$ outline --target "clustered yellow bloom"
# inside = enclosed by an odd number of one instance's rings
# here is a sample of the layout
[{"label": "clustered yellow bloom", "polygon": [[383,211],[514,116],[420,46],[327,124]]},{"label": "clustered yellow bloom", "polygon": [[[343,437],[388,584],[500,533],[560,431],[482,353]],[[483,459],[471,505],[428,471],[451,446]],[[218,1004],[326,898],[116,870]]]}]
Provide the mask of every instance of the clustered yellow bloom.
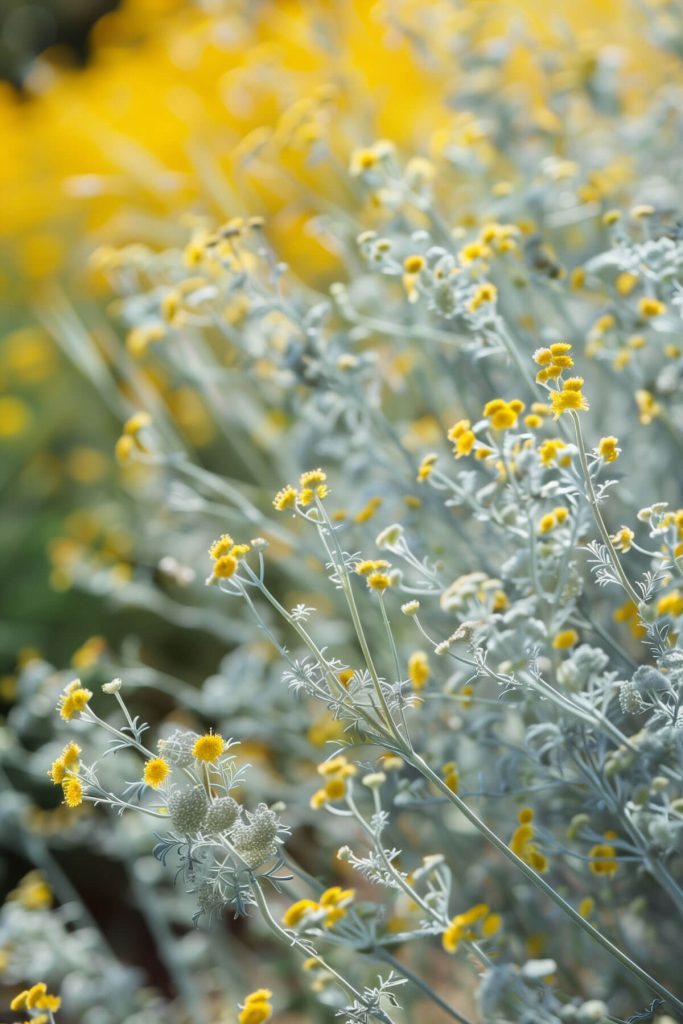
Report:
[{"label": "clustered yellow bloom", "polygon": [[54,783],[62,786],[64,801],[68,807],[74,808],[82,804],[83,794],[82,785],[78,777],[80,748],[76,743],[71,742],[66,745],[59,758],[53,762],[48,774]]},{"label": "clustered yellow bloom", "polygon": [[619,456],[621,451],[618,447],[618,438],[612,436],[602,437],[598,445],[598,452],[603,461],[609,463],[615,461]]},{"label": "clustered yellow bloom", "polygon": [[147,761],[144,767],[143,780],[146,784],[155,789],[159,787],[169,775],[171,770],[169,765],[162,757],[156,757]]},{"label": "clustered yellow bloom", "polygon": [[[61,1000],[58,996],[49,994],[45,983],[39,982],[30,988],[19,993],[10,1003],[10,1010],[46,1010],[50,1012],[56,1012],[61,1007]],[[33,1015],[32,1022],[36,1022],[39,1018]],[[46,1015],[44,1020],[50,1019]]]},{"label": "clustered yellow bloom", "polygon": [[507,429],[517,425],[518,417],[524,410],[525,406],[523,402],[517,399],[507,402],[502,399],[495,399],[488,402],[484,408],[483,415],[489,419],[491,426],[495,429]]},{"label": "clustered yellow bloom", "polygon": [[425,651],[417,650],[410,655],[408,662],[408,672],[410,681],[414,690],[418,692],[423,689],[430,677],[430,671],[429,660]]},{"label": "clustered yellow bloom", "polygon": [[573,367],[573,359],[569,354],[572,348],[571,344],[563,342],[557,342],[548,347],[540,348],[534,352],[533,359],[542,368],[537,374],[536,378],[537,382],[544,384],[550,380],[559,378],[565,369]]},{"label": "clustered yellow bloom", "polygon": [[60,696],[58,703],[58,708],[60,715],[65,721],[69,721],[75,714],[83,711],[87,705],[92,696],[92,692],[81,686],[80,680],[76,679],[69,683]]},{"label": "clustered yellow bloom", "polygon": [[595,874],[601,874],[612,875],[618,870],[618,862],[616,859],[616,848],[608,841],[616,839],[616,833],[609,831],[604,833],[604,837],[607,842],[595,845],[589,850],[590,864],[590,870]]},{"label": "clustered yellow bloom", "polygon": [[238,1019],[239,1024],[263,1024],[271,1018],[273,1009],[270,1001],[272,997],[272,992],[267,989],[258,989],[247,996],[241,1007]]},{"label": "clustered yellow bloom", "polygon": [[122,433],[116,442],[115,451],[116,458],[121,463],[127,463],[135,451],[145,454],[148,450],[140,435],[152,424],[151,416],[145,411],[134,413],[124,424]]},{"label": "clustered yellow bloom", "polygon": [[561,390],[552,390],[551,395],[551,403],[555,420],[564,413],[570,411],[586,411],[589,407],[588,402],[582,392],[584,381],[582,377],[572,377],[564,381]]},{"label": "clustered yellow bloom", "polygon": [[[455,953],[461,942],[490,937],[498,932],[503,922],[499,914],[490,914],[488,904],[480,903],[453,918],[448,927],[442,935],[442,946],[448,953]],[[475,930],[475,926],[479,926],[479,933]]]},{"label": "clustered yellow bloom", "polygon": [[283,924],[287,927],[294,928],[301,922],[314,916],[316,921],[322,918],[324,927],[330,928],[347,914],[347,907],[353,900],[355,896],[355,889],[343,889],[339,886],[334,886],[324,891],[317,902],[306,898],[300,900],[291,905],[282,917]]},{"label": "clustered yellow bloom", "polygon": [[448,440],[454,444],[453,453],[456,459],[459,459],[470,454],[477,438],[471,428],[471,424],[469,419],[461,419],[451,426],[447,434]]},{"label": "clustered yellow bloom", "polygon": [[660,415],[661,411],[661,407],[652,394],[652,393],[644,389],[640,389],[635,392],[635,397],[638,410],[640,423],[643,425],[649,425],[653,419]]},{"label": "clustered yellow bloom", "polygon": [[215,763],[223,753],[226,745],[223,737],[218,734],[210,733],[205,735],[198,737],[193,746],[192,753],[195,758],[206,763]]},{"label": "clustered yellow bloom", "polygon": [[213,542],[209,549],[209,556],[214,561],[211,580],[228,579],[237,571],[239,559],[245,556],[251,549],[250,545],[245,543],[236,544],[230,534],[225,533]]},{"label": "clustered yellow bloom", "polygon": [[325,482],[327,478],[326,473],[320,469],[303,472],[300,477],[300,490],[289,484],[282,488],[275,496],[272,503],[274,508],[278,511],[284,511],[299,505],[306,508],[315,498],[322,500],[328,495],[329,490]]},{"label": "clustered yellow bloom", "polygon": [[317,790],[310,799],[310,806],[314,809],[319,809],[329,802],[333,802],[342,799],[346,794],[347,788],[346,779],[353,776],[357,773],[356,767],[348,762],[345,756],[339,755],[318,766],[317,772],[327,780],[324,786]]},{"label": "clustered yellow bloom", "polygon": [[[566,443],[559,439],[546,439],[538,446],[538,452],[542,465],[549,467],[555,464],[558,460],[559,453],[568,446]],[[565,465],[569,458],[565,456],[559,462]]]},{"label": "clustered yellow bloom", "polygon": [[482,305],[495,303],[497,296],[497,289],[492,283],[484,282],[478,286],[468,304],[468,308],[469,312],[476,312]]},{"label": "clustered yellow bloom", "polygon": [[539,533],[544,534],[549,532],[558,525],[565,522],[568,516],[568,510],[562,506],[558,506],[550,512],[543,515],[539,521],[538,526]]},{"label": "clustered yellow bloom", "polygon": [[532,841],[535,833],[534,827],[532,823],[534,815],[532,808],[525,807],[518,813],[518,820],[519,824],[512,837],[509,845],[511,850],[522,860],[541,874],[548,869],[548,861],[546,857]]},{"label": "clustered yellow bloom", "polygon": [[659,599],[656,605],[656,611],[657,615],[667,615],[676,618],[683,613],[683,597],[678,589],[674,589],[673,591]]}]

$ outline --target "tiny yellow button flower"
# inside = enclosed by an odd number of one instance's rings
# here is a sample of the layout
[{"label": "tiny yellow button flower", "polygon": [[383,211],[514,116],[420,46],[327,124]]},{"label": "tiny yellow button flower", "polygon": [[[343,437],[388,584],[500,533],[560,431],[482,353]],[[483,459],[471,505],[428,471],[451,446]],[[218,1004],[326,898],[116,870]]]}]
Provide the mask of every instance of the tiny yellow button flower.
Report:
[{"label": "tiny yellow button flower", "polygon": [[192,751],[193,756],[200,761],[207,763],[213,763],[222,755],[225,749],[225,740],[221,735],[211,733],[199,737],[195,742]]}]

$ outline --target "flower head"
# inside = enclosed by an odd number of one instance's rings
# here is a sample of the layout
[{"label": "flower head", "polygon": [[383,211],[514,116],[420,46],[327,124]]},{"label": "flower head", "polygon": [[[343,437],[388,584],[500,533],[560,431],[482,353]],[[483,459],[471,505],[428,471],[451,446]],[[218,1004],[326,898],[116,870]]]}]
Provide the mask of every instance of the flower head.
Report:
[{"label": "flower head", "polygon": [[199,737],[195,742],[192,751],[194,757],[199,760],[208,763],[216,762],[223,753],[225,749],[225,740],[218,734],[211,733]]},{"label": "flower head", "polygon": [[149,760],[145,763],[143,777],[143,781],[149,786],[156,789],[160,786],[169,775],[171,770],[169,765],[162,757],[157,757]]}]

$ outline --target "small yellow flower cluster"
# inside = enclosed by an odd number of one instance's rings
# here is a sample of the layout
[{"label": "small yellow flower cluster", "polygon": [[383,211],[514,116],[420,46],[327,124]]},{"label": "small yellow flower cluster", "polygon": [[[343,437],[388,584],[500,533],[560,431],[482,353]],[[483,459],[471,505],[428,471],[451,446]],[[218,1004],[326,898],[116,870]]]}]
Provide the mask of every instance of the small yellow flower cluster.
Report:
[{"label": "small yellow flower cluster", "polygon": [[582,392],[584,381],[582,377],[573,377],[563,381],[561,390],[552,390],[551,395],[551,402],[555,420],[566,411],[586,411],[589,407],[588,402]]},{"label": "small yellow flower cluster", "polygon": [[652,393],[644,389],[640,389],[635,392],[635,398],[639,416],[640,423],[643,425],[649,425],[655,418],[661,414],[661,407],[652,394]]},{"label": "small yellow flower cluster", "polygon": [[[567,448],[567,444],[560,439],[546,439],[539,445],[538,452],[542,465],[548,467],[552,466],[558,461],[559,454],[563,449]],[[559,461],[560,465],[567,465],[569,461],[569,456],[563,456]]]},{"label": "small yellow flower cluster", "polygon": [[547,347],[538,349],[534,352],[533,359],[542,368],[537,374],[536,379],[538,383],[545,384],[550,380],[558,379],[565,369],[571,368],[574,364],[570,352],[572,347],[570,343],[559,342]]},{"label": "small yellow flower cluster", "polygon": [[355,565],[355,572],[365,578],[369,589],[381,592],[392,585],[392,581],[387,571],[392,567],[388,561],[381,559],[375,560],[363,560]]},{"label": "small yellow flower cluster", "polygon": [[124,424],[122,433],[115,444],[115,454],[119,463],[124,464],[129,462],[135,451],[145,454],[148,450],[141,436],[145,430],[153,423],[151,417],[147,412],[141,411],[130,417]]},{"label": "small yellow flower cluster", "polygon": [[[490,912],[487,904],[480,903],[453,918],[442,936],[443,949],[450,953],[455,953],[462,941],[468,941],[480,938],[488,938],[496,934],[500,929],[502,922],[500,915]],[[475,931],[475,926],[479,926],[479,931]]]},{"label": "small yellow flower cluster", "polygon": [[459,459],[470,454],[476,442],[476,436],[471,428],[471,423],[469,419],[461,419],[451,426],[447,434],[448,440],[453,443],[453,454],[456,459]]},{"label": "small yellow flower cluster", "polygon": [[92,692],[86,688],[82,687],[79,679],[75,679],[67,685],[60,697],[58,703],[58,708],[60,715],[65,721],[69,721],[75,714],[83,711],[92,697]]},{"label": "small yellow flower cluster", "polygon": [[171,769],[169,764],[162,757],[157,757],[149,760],[145,763],[143,777],[143,781],[149,786],[156,789],[163,783],[170,773]]},{"label": "small yellow flower cluster", "polygon": [[297,505],[304,507],[309,506],[316,496],[320,501],[327,497],[329,491],[326,483],[327,475],[321,468],[304,472],[300,477],[300,491],[288,484],[277,493],[272,503],[277,512],[293,508]]},{"label": "small yellow flower cluster", "polygon": [[509,845],[511,850],[522,860],[540,873],[544,873],[548,867],[548,860],[532,841],[535,833],[534,827],[532,823],[534,815],[532,808],[525,807],[518,813],[518,820],[519,824],[514,833]]},{"label": "small yellow flower cluster", "polygon": [[19,993],[10,1003],[10,1010],[46,1010],[48,1013],[31,1016],[31,1024],[45,1024],[49,1019],[48,1014],[58,1011],[61,1005],[61,1000],[59,996],[48,994],[46,983],[40,982],[30,988]]},{"label": "small yellow flower cluster", "polygon": [[271,1018],[273,1010],[271,1004],[272,992],[267,989],[258,989],[247,996],[241,1007],[238,1019],[239,1024],[263,1024]]},{"label": "small yellow flower cluster", "polygon": [[610,841],[616,839],[616,833],[609,831],[604,833],[604,837],[607,842],[595,845],[589,850],[590,864],[590,870],[595,874],[613,875],[618,870],[618,863],[616,859],[616,850]]},{"label": "small yellow flower cluster", "polygon": [[668,615],[675,618],[683,614],[683,597],[678,589],[674,589],[673,591],[659,599],[656,606],[657,615]]},{"label": "small yellow flower cluster", "polygon": [[492,304],[496,301],[497,295],[497,289],[491,282],[482,282],[476,289],[467,306],[469,312],[473,313],[480,309],[482,305],[488,304]]},{"label": "small yellow flower cluster", "polygon": [[430,677],[430,669],[428,655],[423,650],[416,650],[410,656],[408,662],[408,673],[411,684],[414,690],[418,692],[423,689]]},{"label": "small yellow flower cluster", "polygon": [[[53,762],[48,773],[54,784],[63,786],[64,801],[68,807],[73,808],[79,806],[82,802],[83,792],[82,785],[77,775],[79,768],[79,756],[82,750],[76,743],[71,742],[66,745],[59,758]],[[83,691],[91,696],[90,691]]]},{"label": "small yellow flower cluster", "polygon": [[355,897],[355,889],[343,889],[339,886],[334,886],[324,891],[317,902],[306,898],[299,900],[290,906],[282,917],[283,924],[289,928],[294,928],[303,920],[315,915],[317,921],[322,916],[324,927],[329,928],[348,913],[346,909]]},{"label": "small yellow flower cluster", "polygon": [[493,429],[502,430],[517,426],[518,417],[524,410],[525,406],[523,402],[517,399],[507,402],[501,399],[495,399],[488,402],[484,408],[483,415],[488,418]]},{"label": "small yellow flower cluster", "polygon": [[618,447],[618,438],[612,436],[602,437],[598,445],[598,453],[605,463],[610,463],[616,461],[622,451]]},{"label": "small yellow flower cluster", "polygon": [[[560,342],[536,350],[533,357],[535,362],[542,367],[536,376],[537,382],[546,385],[551,381],[559,381],[565,370],[570,368],[574,365],[570,352],[572,347],[570,343]],[[570,377],[563,381],[560,388],[550,391],[551,407],[556,420],[562,413],[573,410],[587,410],[589,406],[582,392],[584,381],[582,377]]]},{"label": "small yellow flower cluster", "polygon": [[213,568],[212,579],[228,579],[237,571],[239,559],[245,556],[251,549],[249,544],[236,544],[231,536],[226,533],[215,540],[209,549],[209,555],[214,562]]},{"label": "small yellow flower cluster", "polygon": [[543,515],[539,521],[538,526],[538,532],[541,534],[546,534],[556,527],[556,526],[565,522],[568,517],[568,510],[563,506],[558,506],[550,512]]},{"label": "small yellow flower cluster", "polygon": [[339,755],[318,766],[318,773],[327,780],[324,786],[317,790],[310,799],[310,806],[314,809],[319,809],[327,803],[342,799],[346,794],[347,788],[346,779],[353,776],[357,773],[356,767],[348,762],[346,756]]}]

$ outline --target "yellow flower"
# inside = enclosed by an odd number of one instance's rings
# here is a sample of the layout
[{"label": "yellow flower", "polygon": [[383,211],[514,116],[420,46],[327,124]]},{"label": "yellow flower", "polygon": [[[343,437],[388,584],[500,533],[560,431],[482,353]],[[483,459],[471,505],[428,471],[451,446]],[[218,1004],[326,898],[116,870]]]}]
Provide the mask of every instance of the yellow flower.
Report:
[{"label": "yellow flower", "polygon": [[227,533],[222,535],[216,540],[213,543],[209,549],[209,554],[212,559],[216,560],[229,553],[234,544],[233,538]]},{"label": "yellow flower", "polygon": [[579,637],[575,629],[567,629],[559,633],[553,638],[552,645],[555,650],[565,650],[575,645],[578,641]]},{"label": "yellow flower", "polygon": [[608,463],[616,460],[620,454],[620,450],[617,446],[619,441],[614,435],[601,438],[598,447],[598,452],[604,461]]},{"label": "yellow flower", "polygon": [[404,270],[409,274],[417,274],[426,266],[426,262],[423,256],[419,255],[411,255],[404,260]]},{"label": "yellow flower", "polygon": [[300,479],[300,486],[303,488],[315,487],[320,484],[324,483],[327,479],[327,474],[322,469],[318,468],[318,469],[307,471],[301,474]]},{"label": "yellow flower", "polygon": [[66,776],[66,767],[61,757],[53,762],[47,774],[51,779],[54,784],[61,784],[64,780]]},{"label": "yellow flower", "polygon": [[226,579],[231,577],[237,569],[237,559],[230,554],[226,554],[218,558],[215,562],[213,568],[213,576],[220,579]]},{"label": "yellow flower", "polygon": [[199,737],[195,742],[192,751],[194,757],[200,761],[210,763],[214,762],[221,756],[225,749],[225,741],[221,735],[211,733]]},{"label": "yellow flower", "polygon": [[92,696],[92,692],[85,688],[81,687],[80,680],[75,680],[67,686],[59,699],[58,706],[60,715],[65,721],[69,721],[75,714],[83,711],[87,705]]},{"label": "yellow flower", "polygon": [[418,482],[423,482],[431,475],[438,457],[437,453],[428,453],[422,460],[418,470],[417,479]]},{"label": "yellow flower", "polygon": [[285,485],[275,496],[272,503],[274,508],[278,511],[282,511],[294,507],[297,501],[298,493],[296,489],[290,485]]},{"label": "yellow flower", "polygon": [[553,466],[557,460],[559,452],[567,446],[565,442],[559,439],[547,439],[539,445],[538,452],[541,461],[544,466]]},{"label": "yellow flower", "polygon": [[547,513],[540,518],[538,525],[538,529],[539,533],[544,534],[552,530],[557,524],[557,520],[553,513]]},{"label": "yellow flower", "polygon": [[414,690],[419,691],[425,686],[430,676],[430,669],[428,657],[424,651],[419,650],[411,653],[408,663],[408,672],[410,680]]},{"label": "yellow flower", "polygon": [[318,909],[319,905],[315,901],[303,898],[297,901],[288,908],[282,918],[282,922],[286,927],[291,928],[295,927],[307,914]]},{"label": "yellow flower", "polygon": [[492,283],[484,282],[478,286],[473,296],[468,304],[468,310],[473,313],[483,305],[495,302],[497,295],[497,289]]},{"label": "yellow flower", "polygon": [[494,399],[486,404],[483,413],[485,417],[489,418],[491,425],[494,429],[507,429],[511,427],[516,426],[519,415],[524,409],[524,404],[518,400],[514,400],[509,403],[501,399]]},{"label": "yellow flower", "polygon": [[655,417],[659,415],[661,411],[661,407],[652,394],[648,390],[640,389],[635,392],[635,397],[638,409],[640,422],[643,425],[649,425]]},{"label": "yellow flower", "polygon": [[666,305],[662,302],[655,298],[645,296],[640,299],[638,303],[638,310],[641,315],[646,318],[653,318],[662,315],[666,310]]},{"label": "yellow flower", "polygon": [[271,1018],[272,1014],[272,1007],[270,1003],[272,992],[266,989],[259,989],[246,997],[238,1018],[240,1024],[263,1024]]},{"label": "yellow flower", "polygon": [[461,941],[476,937],[472,927],[489,913],[488,905],[482,903],[476,905],[469,910],[454,917],[446,930],[442,935],[442,946],[448,953],[455,953]]},{"label": "yellow flower", "polygon": [[391,581],[389,577],[386,573],[376,572],[372,572],[367,578],[367,583],[369,588],[376,591],[381,592],[390,587]]},{"label": "yellow flower", "polygon": [[610,537],[616,549],[626,553],[631,549],[634,536],[634,532],[626,526],[622,526],[615,534]]},{"label": "yellow flower", "polygon": [[62,782],[64,797],[64,801],[69,808],[74,808],[78,806],[82,803],[83,795],[83,789],[80,780],[75,776],[70,776]]},{"label": "yellow flower", "polygon": [[156,757],[146,762],[144,768],[143,779],[146,784],[155,789],[160,786],[170,773],[171,770],[169,765],[162,757]]},{"label": "yellow flower", "polygon": [[595,874],[605,874],[610,875],[615,873],[618,868],[618,863],[616,859],[616,849],[610,843],[601,843],[593,846],[589,851],[590,863],[590,870]]},{"label": "yellow flower", "polygon": [[564,382],[562,390],[555,390],[550,393],[552,408],[555,419],[567,411],[574,410],[578,411],[587,410],[589,406],[581,390],[583,383],[583,379],[579,377],[574,378],[570,378]]}]

